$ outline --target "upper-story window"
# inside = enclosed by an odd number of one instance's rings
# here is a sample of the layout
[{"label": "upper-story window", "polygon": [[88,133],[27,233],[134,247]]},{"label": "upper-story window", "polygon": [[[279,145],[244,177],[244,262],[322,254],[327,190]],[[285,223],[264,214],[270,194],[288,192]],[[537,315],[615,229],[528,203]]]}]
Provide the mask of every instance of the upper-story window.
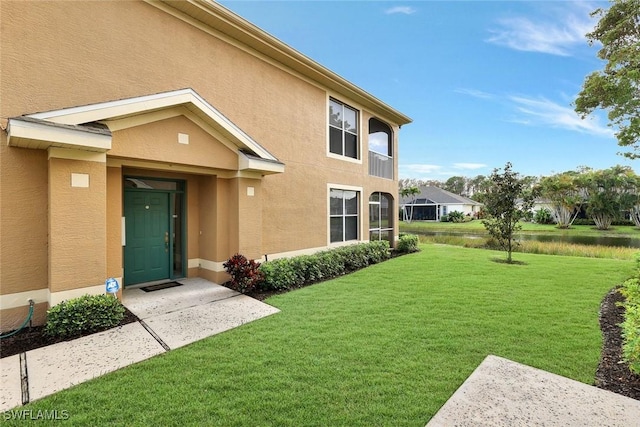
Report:
[{"label": "upper-story window", "polygon": [[369,120],[368,144],[369,148],[368,158],[369,162],[369,175],[390,179],[393,179],[394,173],[393,169],[394,165],[392,156],[393,150],[393,140],[391,128],[380,120],[373,118]]},{"label": "upper-story window", "polygon": [[371,118],[369,121],[369,150],[392,158],[392,150],[393,146],[392,139],[392,135],[390,127],[376,118]]},{"label": "upper-story window", "polygon": [[355,159],[359,158],[358,120],[358,111],[334,99],[330,99],[329,106],[329,151],[335,154]]}]

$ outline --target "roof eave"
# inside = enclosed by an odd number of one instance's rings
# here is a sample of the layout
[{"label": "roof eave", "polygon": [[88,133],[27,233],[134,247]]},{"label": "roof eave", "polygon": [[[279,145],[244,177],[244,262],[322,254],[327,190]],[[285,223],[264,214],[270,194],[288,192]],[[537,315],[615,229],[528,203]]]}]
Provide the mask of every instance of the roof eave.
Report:
[{"label": "roof eave", "polygon": [[[177,10],[239,41],[260,53],[280,63],[334,91],[356,101],[366,108],[401,126],[412,122],[412,119],[335,73],[304,55],[216,2],[209,0],[145,0],[151,3],[164,3]],[[203,17],[202,11],[208,12]]]}]

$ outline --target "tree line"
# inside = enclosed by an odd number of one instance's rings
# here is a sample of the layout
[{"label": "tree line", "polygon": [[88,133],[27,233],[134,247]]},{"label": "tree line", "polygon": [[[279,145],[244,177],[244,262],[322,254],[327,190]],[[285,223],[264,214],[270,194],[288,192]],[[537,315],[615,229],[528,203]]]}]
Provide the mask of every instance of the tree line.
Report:
[{"label": "tree line", "polygon": [[[543,177],[517,176],[519,188],[523,191],[516,196],[521,200],[530,197],[546,208],[558,228],[569,228],[582,210],[594,221],[597,229],[608,230],[615,221],[629,219],[640,228],[640,177],[630,167],[617,165],[607,169],[598,170],[588,167],[581,167],[577,169]],[[400,194],[416,195],[409,189],[429,185],[433,185],[486,204],[488,198],[495,190],[495,177],[479,175],[474,178],[469,178],[458,176],[450,178],[446,182],[400,179]]]}]

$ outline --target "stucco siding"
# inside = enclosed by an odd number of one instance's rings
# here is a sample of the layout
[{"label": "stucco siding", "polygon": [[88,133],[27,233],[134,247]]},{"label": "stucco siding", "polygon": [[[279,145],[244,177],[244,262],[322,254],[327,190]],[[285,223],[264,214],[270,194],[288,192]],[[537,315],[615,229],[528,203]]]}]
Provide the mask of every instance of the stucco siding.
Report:
[{"label": "stucco siding", "polygon": [[[112,147],[107,154],[111,157],[116,157],[165,162],[230,170],[238,170],[238,154],[207,133],[200,127],[184,116],[179,116],[125,129],[114,132]],[[183,135],[185,143],[179,142],[179,133]]]},{"label": "stucco siding", "polygon": [[0,265],[0,294],[8,294],[17,292],[47,288],[48,282],[47,256],[48,252],[47,234],[48,224],[48,168],[46,151],[15,148],[7,147],[6,135],[3,131],[0,136]]},{"label": "stucco siding", "polygon": [[[93,286],[103,283],[106,277],[106,165],[102,163],[55,158],[50,158],[49,163],[49,262],[49,287],[52,293],[82,287]],[[72,174],[81,174],[87,176],[87,187],[73,187],[72,182]]]}]

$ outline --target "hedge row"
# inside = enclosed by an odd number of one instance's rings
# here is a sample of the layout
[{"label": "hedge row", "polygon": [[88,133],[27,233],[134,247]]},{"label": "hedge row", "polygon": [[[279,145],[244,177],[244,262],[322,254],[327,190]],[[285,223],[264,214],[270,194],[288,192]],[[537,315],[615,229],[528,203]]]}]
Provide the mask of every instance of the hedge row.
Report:
[{"label": "hedge row", "polygon": [[386,240],[372,242],[346,246],[313,254],[273,260],[261,264],[259,269],[263,275],[263,279],[257,286],[263,290],[283,290],[295,288],[311,283],[336,277],[365,267],[369,265],[378,263],[389,258],[389,244]]},{"label": "hedge row", "polygon": [[620,290],[625,298],[623,305],[625,309],[624,316],[624,321],[620,324],[623,338],[623,358],[628,364],[631,371],[636,374],[640,374],[640,257],[637,257],[638,271],[637,276],[626,281]]}]

